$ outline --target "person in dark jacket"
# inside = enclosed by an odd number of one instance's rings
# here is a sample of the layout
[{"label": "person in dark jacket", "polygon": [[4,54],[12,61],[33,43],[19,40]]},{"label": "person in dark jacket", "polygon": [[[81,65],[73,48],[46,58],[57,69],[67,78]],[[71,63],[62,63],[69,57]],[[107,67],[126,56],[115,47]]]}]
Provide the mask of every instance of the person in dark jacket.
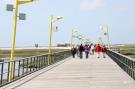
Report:
[{"label": "person in dark jacket", "polygon": [[73,49],[72,47],[71,52],[74,59],[75,57],[75,55],[77,51],[77,50],[73,45]]},{"label": "person in dark jacket", "polygon": [[82,44],[79,46],[79,47],[80,59],[84,58],[83,57],[83,54],[84,48]]},{"label": "person in dark jacket", "polygon": [[103,44],[102,49],[103,58],[107,57],[105,56],[107,49],[105,45],[104,46]]},{"label": "person in dark jacket", "polygon": [[89,51],[90,49],[88,45],[87,44],[84,46],[84,50],[86,57],[86,59],[88,59]]}]

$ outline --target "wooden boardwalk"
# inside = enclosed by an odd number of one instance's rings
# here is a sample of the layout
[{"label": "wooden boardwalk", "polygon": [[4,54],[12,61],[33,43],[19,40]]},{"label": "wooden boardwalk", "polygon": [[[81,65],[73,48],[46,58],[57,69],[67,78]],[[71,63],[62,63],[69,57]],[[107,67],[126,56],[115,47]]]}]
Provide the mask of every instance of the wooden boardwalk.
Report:
[{"label": "wooden boardwalk", "polygon": [[74,59],[70,57],[65,60],[50,66],[46,68],[32,74],[4,87],[1,89],[135,89],[135,81],[126,73],[112,60],[108,57],[104,59],[105,58],[96,58],[96,55],[90,56],[89,59],[84,59],[86,58],[80,59],[76,57],[75,59]]}]

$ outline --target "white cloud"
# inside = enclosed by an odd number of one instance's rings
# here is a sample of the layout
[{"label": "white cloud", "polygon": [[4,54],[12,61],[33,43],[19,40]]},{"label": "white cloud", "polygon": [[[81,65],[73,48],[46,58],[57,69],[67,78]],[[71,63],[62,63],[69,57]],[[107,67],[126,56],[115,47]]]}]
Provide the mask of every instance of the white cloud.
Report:
[{"label": "white cloud", "polygon": [[105,4],[105,0],[82,0],[80,6],[81,10],[88,11],[92,10],[96,10],[103,7]]}]

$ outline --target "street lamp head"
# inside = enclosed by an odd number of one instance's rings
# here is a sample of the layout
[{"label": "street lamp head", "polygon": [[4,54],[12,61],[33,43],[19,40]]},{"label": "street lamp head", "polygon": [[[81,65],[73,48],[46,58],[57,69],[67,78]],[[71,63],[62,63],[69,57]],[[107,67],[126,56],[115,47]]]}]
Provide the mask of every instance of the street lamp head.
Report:
[{"label": "street lamp head", "polygon": [[62,19],[64,18],[61,16],[57,16],[57,20]]},{"label": "street lamp head", "polygon": [[53,23],[63,18],[62,16],[57,16],[55,17],[51,16],[51,22]]}]

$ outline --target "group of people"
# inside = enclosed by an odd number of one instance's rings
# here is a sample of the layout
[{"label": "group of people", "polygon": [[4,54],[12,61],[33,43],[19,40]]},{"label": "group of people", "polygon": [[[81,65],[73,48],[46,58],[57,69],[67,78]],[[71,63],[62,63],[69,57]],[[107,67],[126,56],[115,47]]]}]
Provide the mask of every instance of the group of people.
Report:
[{"label": "group of people", "polygon": [[105,58],[105,54],[107,50],[106,46],[105,45],[95,44],[96,45],[92,44],[88,45],[90,44],[81,45],[83,44],[75,46],[74,45],[71,49],[71,52],[74,59],[76,54],[77,54],[78,58],[79,56],[81,60],[83,57],[83,51],[85,54],[86,59],[88,59],[89,55],[89,54],[94,55],[95,51],[97,54],[97,58],[100,58],[100,53],[104,54],[103,55],[103,58]]}]

